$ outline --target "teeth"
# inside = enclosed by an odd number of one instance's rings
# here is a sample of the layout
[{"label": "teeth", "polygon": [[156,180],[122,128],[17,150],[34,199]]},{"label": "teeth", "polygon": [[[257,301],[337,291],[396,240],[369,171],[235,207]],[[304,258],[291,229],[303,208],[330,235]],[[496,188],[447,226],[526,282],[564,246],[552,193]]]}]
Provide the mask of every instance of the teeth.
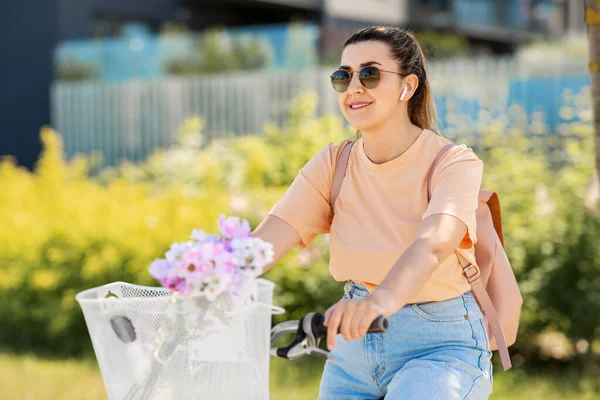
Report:
[{"label": "teeth", "polygon": [[353,109],[356,109],[365,107],[369,105],[370,104],[364,104],[360,105],[353,105],[349,106]]}]

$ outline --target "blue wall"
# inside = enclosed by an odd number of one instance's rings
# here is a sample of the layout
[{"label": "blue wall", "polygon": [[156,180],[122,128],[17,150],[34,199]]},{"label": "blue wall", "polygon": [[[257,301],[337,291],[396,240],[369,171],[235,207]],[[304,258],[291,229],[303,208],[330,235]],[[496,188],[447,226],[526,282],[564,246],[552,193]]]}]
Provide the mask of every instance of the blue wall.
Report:
[{"label": "blue wall", "polygon": [[55,0],[34,1],[30,0],[12,1],[2,0],[0,4],[0,72],[0,114],[0,155],[14,155],[20,164],[31,167],[37,159],[40,150],[39,129],[50,121],[49,104],[49,86],[52,76],[52,51],[57,39],[58,31]]},{"label": "blue wall", "polygon": [[[559,125],[568,122],[581,122],[579,116],[575,116],[571,121],[564,121],[560,115],[560,109],[565,106],[574,106],[564,101],[564,93],[568,90],[575,94],[580,93],[583,88],[591,87],[591,81],[589,75],[574,75],[569,76],[528,77],[523,79],[512,79],[509,83],[508,97],[505,104],[500,109],[504,114],[510,106],[515,105],[521,107],[527,116],[529,124],[533,121],[533,113],[540,113],[544,114],[544,122],[548,125],[548,133],[556,133]],[[464,98],[456,96],[447,96],[445,97],[436,97],[436,106],[440,123],[444,128],[448,127],[447,119],[449,112],[446,104],[450,100],[453,104],[452,113],[468,116],[470,120],[475,121],[479,120],[479,114],[483,109],[478,98]]]},{"label": "blue wall", "polygon": [[39,131],[42,126],[50,122],[50,98],[49,91],[53,74],[53,52],[56,45],[65,40],[86,38],[92,35],[92,18],[102,13],[113,15],[124,20],[143,20],[157,23],[175,18],[177,0],[0,0],[0,92],[0,156],[12,154],[20,165],[32,168],[40,152]]},{"label": "blue wall", "polygon": [[[580,93],[583,88],[587,87],[591,87],[591,80],[589,75],[582,76],[564,76],[559,80],[554,77],[536,77],[525,79],[516,79],[511,82],[509,86],[509,96],[508,103],[518,105],[522,107],[530,118],[534,112],[542,112],[545,116],[545,121],[553,132],[563,121],[559,114],[560,108],[564,106],[563,95],[567,89],[575,94]],[[580,121],[579,117],[576,116],[571,122]]]}]

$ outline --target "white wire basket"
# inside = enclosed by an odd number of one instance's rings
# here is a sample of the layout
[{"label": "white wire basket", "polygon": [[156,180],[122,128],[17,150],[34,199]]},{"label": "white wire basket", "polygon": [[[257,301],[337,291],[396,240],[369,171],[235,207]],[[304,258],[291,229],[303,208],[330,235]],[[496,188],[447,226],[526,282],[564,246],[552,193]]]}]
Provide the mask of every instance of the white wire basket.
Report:
[{"label": "white wire basket", "polygon": [[222,297],[215,301],[208,312],[198,298],[183,298],[175,296],[167,289],[160,287],[149,287],[117,282],[80,292],[75,296],[82,309],[109,400],[189,400],[206,399],[268,400],[271,315],[284,311],[272,305],[274,283],[258,278],[247,295],[236,299]]}]

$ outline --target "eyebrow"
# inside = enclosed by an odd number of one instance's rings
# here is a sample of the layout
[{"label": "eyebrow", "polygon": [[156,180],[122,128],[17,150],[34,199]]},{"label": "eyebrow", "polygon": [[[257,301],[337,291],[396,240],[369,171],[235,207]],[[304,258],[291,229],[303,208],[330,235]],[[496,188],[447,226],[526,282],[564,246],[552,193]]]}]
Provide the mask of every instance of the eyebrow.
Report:
[{"label": "eyebrow", "polygon": [[[377,64],[381,66],[384,66],[380,63],[375,61],[367,61],[369,62],[362,63],[360,64],[360,68],[361,68],[375,64]],[[351,67],[343,65],[338,68],[340,69],[347,70],[351,70]]]}]

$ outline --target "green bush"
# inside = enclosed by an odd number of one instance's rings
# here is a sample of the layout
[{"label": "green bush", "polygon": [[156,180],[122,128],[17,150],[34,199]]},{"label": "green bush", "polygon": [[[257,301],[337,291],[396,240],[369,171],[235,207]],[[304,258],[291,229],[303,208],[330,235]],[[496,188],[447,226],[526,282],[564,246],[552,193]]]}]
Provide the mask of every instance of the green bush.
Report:
[{"label": "green bush", "polygon": [[97,65],[83,62],[73,57],[69,57],[65,60],[56,64],[54,73],[56,81],[75,82],[86,81],[99,79],[101,75],[100,67]]},{"label": "green bush", "polygon": [[515,131],[491,131],[485,137],[478,153],[485,162],[483,187],[498,192],[501,201],[506,250],[519,282],[524,301],[518,341],[512,350],[519,360],[540,361],[553,352],[546,347],[555,345],[540,340],[540,335],[549,332],[559,332],[566,335],[564,343],[556,345],[571,348],[584,337],[570,334],[567,327],[573,324],[598,322],[592,318],[584,322],[577,313],[566,312],[564,305],[557,310],[556,300],[564,296],[570,296],[576,302],[580,301],[583,310],[586,306],[598,308],[600,302],[593,303],[585,299],[584,293],[572,287],[574,280],[556,278],[562,274],[569,274],[586,265],[591,273],[588,278],[593,279],[600,273],[600,260],[593,261],[590,253],[576,248],[591,232],[586,225],[596,218],[588,210],[586,205],[594,179],[593,133],[590,125],[572,124],[564,135],[550,134],[544,137],[526,137]]}]

